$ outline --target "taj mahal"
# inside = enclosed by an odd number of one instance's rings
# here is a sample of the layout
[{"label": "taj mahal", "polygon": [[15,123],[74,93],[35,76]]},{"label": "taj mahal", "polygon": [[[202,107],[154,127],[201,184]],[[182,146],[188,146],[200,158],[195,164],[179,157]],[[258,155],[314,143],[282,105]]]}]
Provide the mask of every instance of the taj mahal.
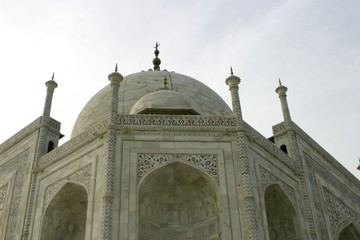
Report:
[{"label": "taj mahal", "polygon": [[287,102],[287,88],[279,80],[279,86],[274,86],[282,111],[283,121],[272,126],[273,135],[267,139],[243,119],[239,93],[241,79],[232,72],[223,79],[231,94],[231,107],[216,93],[204,84],[188,76],[161,68],[158,45],[156,43],[152,68],[122,77],[120,65],[104,81],[104,87],[96,93],[83,108],[74,124],[70,140],[60,145],[58,140],[63,137],[60,120],[51,117],[51,107],[55,90],[58,86],[54,78],[46,82],[46,95],[42,115],[26,126],[0,145],[0,240],[224,240],[360,240],[360,182],[334,158],[297,125],[290,115],[290,107]]}]

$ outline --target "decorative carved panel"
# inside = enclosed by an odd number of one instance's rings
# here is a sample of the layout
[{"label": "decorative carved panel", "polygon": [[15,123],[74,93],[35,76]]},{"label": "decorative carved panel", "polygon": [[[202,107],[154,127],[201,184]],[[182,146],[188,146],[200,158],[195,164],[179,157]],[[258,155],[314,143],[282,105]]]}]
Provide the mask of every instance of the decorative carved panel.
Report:
[{"label": "decorative carved panel", "polygon": [[174,162],[175,161],[186,162],[196,166],[197,167],[202,169],[215,179],[216,182],[219,182],[218,174],[217,157],[215,154],[137,154],[137,160],[138,166],[137,173],[138,181],[149,171],[154,168],[166,163]]},{"label": "decorative carved panel", "polygon": [[324,187],[323,188],[324,196],[326,204],[327,209],[329,213],[329,221],[330,219],[331,228],[334,234],[336,232],[338,228],[345,220],[350,219],[358,225],[360,225],[360,216],[346,205],[345,203],[332,194],[329,190]]},{"label": "decorative carved panel", "polygon": [[46,187],[45,192],[44,208],[42,209],[46,209],[50,202],[56,194],[68,181],[75,182],[79,182],[84,184],[88,191],[89,191],[90,187],[91,169],[91,164],[89,164],[64,178],[60,179],[60,180]]},{"label": "decorative carved panel", "polygon": [[5,203],[6,197],[8,186],[8,184],[6,184],[0,187],[0,223],[2,219],[2,214],[4,209],[4,205]]},{"label": "decorative carved panel", "polygon": [[10,240],[15,239],[15,230],[18,223],[18,219],[19,207],[22,195],[23,186],[24,182],[24,176],[29,167],[29,163],[28,165],[27,162],[29,155],[29,151],[27,150],[20,154],[0,166],[0,183],[4,181],[1,177],[16,173],[15,174],[15,179],[11,202],[10,206],[9,215],[7,220],[7,225],[5,239]]},{"label": "decorative carved panel", "polygon": [[281,180],[277,177],[268,171],[264,168],[260,166],[259,166],[261,182],[261,188],[262,192],[264,191],[266,187],[272,184],[278,184],[286,194],[292,204],[295,208],[297,207],[296,200],[296,195],[294,189]]}]

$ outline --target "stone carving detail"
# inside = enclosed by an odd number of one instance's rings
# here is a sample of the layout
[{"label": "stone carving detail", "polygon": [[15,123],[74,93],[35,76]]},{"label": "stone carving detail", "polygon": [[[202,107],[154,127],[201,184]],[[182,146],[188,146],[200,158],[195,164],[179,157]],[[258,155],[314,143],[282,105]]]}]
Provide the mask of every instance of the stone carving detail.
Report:
[{"label": "stone carving detail", "polygon": [[58,131],[60,131],[61,123],[54,119],[50,117],[43,116],[42,119],[43,117],[43,124],[49,125],[47,126]]},{"label": "stone carving detail", "polygon": [[278,184],[286,194],[290,201],[294,207],[295,208],[297,208],[295,190],[277,177],[268,171],[264,168],[260,166],[259,167],[261,182],[261,188],[262,192],[264,191],[266,187],[272,184]]},{"label": "stone carving detail", "polygon": [[86,166],[73,173],[62,179],[46,187],[45,192],[44,209],[46,209],[50,202],[56,194],[68,181],[75,182],[79,182],[84,184],[88,191],[90,190],[90,186],[91,168],[91,164],[90,164]]},{"label": "stone carving detail", "polygon": [[329,190],[324,187],[323,188],[324,196],[326,204],[327,209],[329,213],[329,218],[331,226],[331,228],[334,234],[336,232],[338,228],[345,220],[350,219],[358,225],[360,225],[360,218],[359,214],[358,214],[352,210],[342,201],[333,195]]},{"label": "stone carving detail", "polygon": [[277,124],[272,127],[273,134],[275,135],[285,130],[286,128],[285,123],[283,122],[278,124]]},{"label": "stone carving detail", "polygon": [[4,209],[5,199],[6,201],[6,196],[8,185],[9,184],[6,184],[0,187],[0,223],[2,219],[2,214]]},{"label": "stone carving detail", "polygon": [[294,160],[292,159],[279,148],[259,133],[249,125],[245,122],[243,122],[242,125],[244,128],[247,135],[252,137],[253,141],[257,142],[261,146],[271,152],[278,159],[284,164],[288,167],[293,170],[296,170],[296,165]]},{"label": "stone carving detail", "polygon": [[41,117],[39,117],[31,123],[25,127],[13,136],[0,145],[0,153],[2,153],[6,151],[8,149],[16,144],[27,136],[34,132],[37,129],[41,126]]},{"label": "stone carving detail", "polygon": [[218,182],[219,182],[217,162],[217,156],[214,154],[188,154],[190,155],[184,154],[138,154],[137,157],[138,168],[137,171],[137,175],[138,181],[150,170],[165,163],[176,161],[187,162],[192,164],[204,170]]},{"label": "stone carving detail", "polygon": [[38,166],[39,168],[43,168],[52,164],[57,161],[64,155],[68,154],[82,146],[88,143],[96,138],[95,134],[105,131],[107,126],[107,121],[103,121],[83,133],[79,135],[48,153],[41,157],[38,162]]},{"label": "stone carving detail", "polygon": [[2,182],[1,177],[9,174],[16,173],[15,177],[14,188],[12,195],[11,203],[10,205],[9,216],[7,220],[7,225],[5,239],[10,240],[15,239],[15,232],[17,221],[22,190],[24,179],[25,171],[27,171],[29,167],[26,160],[28,160],[29,155],[29,151],[27,150],[13,158],[1,166],[0,167],[0,182]]},{"label": "stone carving detail", "polygon": [[118,119],[117,124],[122,125],[159,125],[166,126],[164,125],[177,126],[234,126],[234,121],[233,117],[213,116],[209,117],[199,116],[165,116],[143,115],[118,115]]}]

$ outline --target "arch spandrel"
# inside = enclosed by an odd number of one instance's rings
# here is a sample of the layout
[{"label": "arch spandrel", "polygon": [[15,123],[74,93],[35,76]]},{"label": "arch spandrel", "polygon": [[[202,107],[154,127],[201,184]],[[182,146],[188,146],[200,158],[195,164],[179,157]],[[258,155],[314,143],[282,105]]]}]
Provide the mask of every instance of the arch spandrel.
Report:
[{"label": "arch spandrel", "polygon": [[144,177],[161,167],[172,163],[177,162],[190,165],[205,173],[208,176],[215,180],[216,184],[219,184],[218,168],[217,155],[215,154],[153,154],[149,154],[143,153],[137,155],[137,177],[139,185]]},{"label": "arch spandrel", "polygon": [[335,239],[338,240],[356,240],[360,239],[360,233],[359,228],[350,220],[352,219],[347,219],[341,224],[337,230],[337,233]]}]

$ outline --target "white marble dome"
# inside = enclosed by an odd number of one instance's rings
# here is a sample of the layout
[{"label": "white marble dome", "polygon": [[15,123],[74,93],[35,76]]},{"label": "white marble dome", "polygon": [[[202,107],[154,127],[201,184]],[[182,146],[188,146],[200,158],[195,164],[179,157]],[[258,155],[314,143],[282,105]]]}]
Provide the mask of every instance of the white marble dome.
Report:
[{"label": "white marble dome", "polygon": [[[190,77],[173,72],[169,72],[165,70],[161,71],[151,71],[149,70],[125,76],[120,85],[119,92],[119,105],[118,110],[120,114],[136,114],[141,112],[141,106],[144,107],[144,102],[139,100],[145,96],[152,98],[152,102],[156,102],[157,106],[161,105],[159,99],[153,97],[167,95],[171,92],[174,93],[174,104],[181,104],[178,106],[174,106],[174,109],[183,107],[186,105],[201,115],[221,115],[228,116],[232,114],[231,110],[221,97],[211,89],[202,83]],[[84,107],[78,117],[73,128],[71,137],[74,137],[88,129],[99,122],[106,119],[108,115],[108,111],[111,99],[111,86],[107,85],[93,96]],[[164,90],[156,91],[164,86],[163,82],[165,76],[168,82],[167,87],[173,90]],[[166,92],[164,93],[153,93],[156,92]],[[167,108],[171,107],[167,103]]]}]

